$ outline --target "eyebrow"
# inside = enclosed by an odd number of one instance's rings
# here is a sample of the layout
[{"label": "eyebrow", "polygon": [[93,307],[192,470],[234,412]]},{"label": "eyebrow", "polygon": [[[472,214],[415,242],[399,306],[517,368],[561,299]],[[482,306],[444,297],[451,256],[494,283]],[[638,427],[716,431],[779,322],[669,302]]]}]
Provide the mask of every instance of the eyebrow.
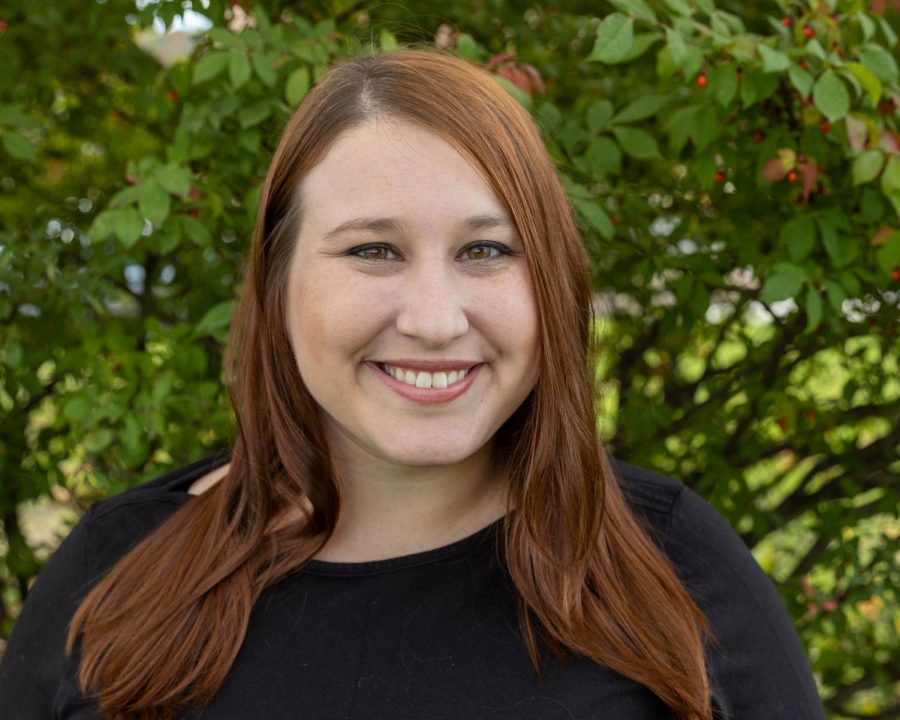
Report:
[{"label": "eyebrow", "polygon": [[[342,233],[350,231],[366,231],[381,234],[398,233],[404,230],[406,224],[400,218],[384,217],[361,217],[345,221],[324,235],[323,239],[328,240]],[[468,218],[461,223],[470,231],[479,231],[504,226],[513,226],[512,220],[508,215],[500,214],[480,214]]]}]

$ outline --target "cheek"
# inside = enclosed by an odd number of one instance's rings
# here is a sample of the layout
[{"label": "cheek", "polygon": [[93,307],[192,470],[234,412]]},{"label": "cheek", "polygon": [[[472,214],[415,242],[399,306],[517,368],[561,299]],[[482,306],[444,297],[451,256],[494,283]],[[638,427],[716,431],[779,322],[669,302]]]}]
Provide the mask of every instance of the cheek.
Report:
[{"label": "cheek", "polygon": [[385,305],[373,288],[365,284],[347,282],[346,278],[336,277],[325,269],[310,266],[309,271],[296,278],[290,287],[288,312],[291,341],[302,372],[324,366],[333,368],[342,355],[350,358],[370,339],[380,326],[379,312]]},{"label": "cheek", "polygon": [[524,373],[530,370],[532,378],[537,379],[537,359],[540,347],[538,313],[536,301],[526,269],[502,278],[496,278],[489,284],[480,286],[478,296],[470,305],[470,319],[487,335],[489,340],[502,357],[512,362]]}]

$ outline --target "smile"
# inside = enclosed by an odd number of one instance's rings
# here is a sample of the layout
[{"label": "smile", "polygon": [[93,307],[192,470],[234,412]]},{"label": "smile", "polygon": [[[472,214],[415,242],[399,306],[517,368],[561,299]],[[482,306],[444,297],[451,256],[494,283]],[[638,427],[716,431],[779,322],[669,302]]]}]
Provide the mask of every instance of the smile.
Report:
[{"label": "smile", "polygon": [[465,369],[455,370],[440,370],[432,372],[417,370],[394,366],[387,364],[382,364],[381,369],[392,377],[406,384],[422,389],[436,388],[443,389],[453,385],[465,378],[469,371]]},{"label": "smile", "polygon": [[407,364],[428,365],[429,369],[407,367],[381,362],[365,362],[383,384],[394,393],[405,399],[421,405],[437,405],[452,402],[467,392],[479,376],[484,363],[471,364],[452,361],[446,364],[456,367],[442,367],[438,362],[412,361]]}]

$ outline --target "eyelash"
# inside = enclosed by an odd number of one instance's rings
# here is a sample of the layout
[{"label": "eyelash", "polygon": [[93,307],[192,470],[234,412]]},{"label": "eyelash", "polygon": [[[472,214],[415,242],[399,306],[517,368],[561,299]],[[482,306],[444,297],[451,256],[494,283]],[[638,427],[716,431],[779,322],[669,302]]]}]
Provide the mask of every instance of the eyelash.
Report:
[{"label": "eyelash", "polygon": [[[490,241],[470,243],[463,249],[461,254],[478,247],[486,247],[497,250],[500,254],[493,257],[484,258],[473,260],[473,262],[486,261],[494,261],[499,259],[503,256],[512,254],[512,250],[501,243]],[[383,243],[373,243],[365,245],[359,246],[347,251],[346,255],[356,257],[360,259],[372,262],[382,262],[388,260],[388,258],[375,258],[365,257],[360,254],[368,250],[379,249],[383,249],[389,252],[396,252],[391,246]]]}]

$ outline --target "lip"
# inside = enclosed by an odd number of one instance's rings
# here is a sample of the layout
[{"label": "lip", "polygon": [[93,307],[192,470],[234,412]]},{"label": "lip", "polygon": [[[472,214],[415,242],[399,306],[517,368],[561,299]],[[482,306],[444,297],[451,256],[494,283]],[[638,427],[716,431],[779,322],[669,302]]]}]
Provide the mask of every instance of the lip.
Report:
[{"label": "lip", "polygon": [[[479,374],[484,363],[478,363],[473,366],[471,363],[453,365],[444,361],[435,361],[439,363],[435,369],[462,369],[471,368],[466,377],[447,388],[418,388],[395,379],[379,368],[380,363],[368,362],[364,363],[387,387],[402,397],[422,405],[429,405],[447,403],[452,401],[464,394],[471,386]],[[427,361],[415,361],[419,364],[404,365],[399,361],[395,361],[399,367],[429,371],[426,367],[420,365]],[[395,362],[387,362],[392,366]]]}]

